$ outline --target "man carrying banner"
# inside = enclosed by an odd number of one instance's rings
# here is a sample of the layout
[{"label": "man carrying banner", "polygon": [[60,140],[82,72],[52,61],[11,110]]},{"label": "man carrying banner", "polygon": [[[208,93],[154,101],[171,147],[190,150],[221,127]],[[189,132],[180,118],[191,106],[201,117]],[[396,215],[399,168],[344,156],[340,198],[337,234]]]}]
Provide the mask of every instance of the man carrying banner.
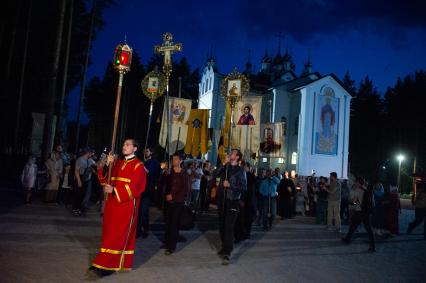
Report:
[{"label": "man carrying banner", "polygon": [[214,179],[219,176],[220,180],[217,194],[218,200],[219,224],[220,236],[222,243],[222,248],[218,253],[223,259],[222,265],[228,265],[230,256],[233,248],[234,236],[234,226],[238,215],[239,203],[243,192],[247,190],[246,174],[244,168],[240,167],[239,163],[242,157],[242,153],[237,149],[233,149],[230,154],[225,156],[223,164],[215,170]]},{"label": "man carrying banner", "polygon": [[143,163],[134,155],[139,146],[136,140],[132,139],[125,139],[122,150],[123,159],[116,160],[112,154],[108,155],[107,160],[107,166],[112,166],[111,171],[111,180],[110,184],[107,183],[108,177],[103,172],[105,160],[98,162],[98,176],[106,194],[102,233],[102,241],[100,251],[92,263],[90,270],[99,276],[110,275],[116,271],[131,270],[133,261],[134,253],[136,226],[140,196],[145,189],[146,179],[146,173]]}]

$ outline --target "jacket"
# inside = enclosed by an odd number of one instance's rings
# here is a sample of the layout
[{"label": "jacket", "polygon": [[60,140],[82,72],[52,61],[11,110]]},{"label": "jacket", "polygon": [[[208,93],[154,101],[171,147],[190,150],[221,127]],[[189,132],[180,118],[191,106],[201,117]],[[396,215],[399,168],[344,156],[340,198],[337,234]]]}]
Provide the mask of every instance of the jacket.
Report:
[{"label": "jacket", "polygon": [[275,176],[270,177],[272,178],[267,178],[263,180],[260,184],[260,186],[259,193],[263,196],[267,197],[271,196],[272,197],[276,197],[277,193],[277,186],[280,182],[280,180]]},{"label": "jacket", "polygon": [[[218,189],[218,197],[222,199],[225,192],[226,199],[233,200],[240,200],[243,192],[247,191],[247,182],[246,173],[243,167],[237,166],[233,166],[229,164],[226,166],[220,166],[215,170],[214,174],[215,178],[218,177],[220,178]],[[226,177],[230,183],[230,187],[224,190],[223,183]]]}]

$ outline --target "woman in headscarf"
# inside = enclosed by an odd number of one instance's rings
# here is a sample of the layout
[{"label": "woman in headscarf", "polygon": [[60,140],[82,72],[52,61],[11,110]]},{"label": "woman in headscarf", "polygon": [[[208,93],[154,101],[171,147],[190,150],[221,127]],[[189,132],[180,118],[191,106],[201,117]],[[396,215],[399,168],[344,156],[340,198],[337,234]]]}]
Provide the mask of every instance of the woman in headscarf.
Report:
[{"label": "woman in headscarf", "polygon": [[48,182],[45,188],[45,202],[54,202],[56,201],[58,189],[59,189],[60,179],[63,173],[63,162],[60,156],[60,152],[52,152],[49,159],[45,163],[47,171]]}]

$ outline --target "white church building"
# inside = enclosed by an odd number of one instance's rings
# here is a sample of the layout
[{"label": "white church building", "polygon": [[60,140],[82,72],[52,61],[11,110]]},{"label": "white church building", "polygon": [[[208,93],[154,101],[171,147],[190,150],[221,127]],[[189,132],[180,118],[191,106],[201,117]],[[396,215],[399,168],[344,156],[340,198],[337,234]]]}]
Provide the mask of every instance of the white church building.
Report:
[{"label": "white church building", "polygon": [[[280,52],[272,59],[266,52],[262,60],[262,66],[259,72],[253,72],[250,60],[246,64],[244,74],[250,79],[250,89],[249,96],[262,96],[261,123],[273,122],[284,122],[284,131],[281,142],[284,146],[283,157],[258,158],[257,167],[278,167],[286,171],[295,170],[299,175],[308,176],[314,174],[318,176],[328,176],[330,172],[337,172],[339,178],[348,179],[348,161],[350,109],[351,95],[346,91],[341,82],[334,74],[324,75],[312,71],[312,65],[309,60],[300,76],[295,74],[295,67],[288,52],[282,56]],[[218,72],[214,59],[211,55],[204,68],[199,86],[199,109],[210,109],[209,126],[213,131],[212,146],[208,154],[208,159],[216,165],[219,136],[224,122],[225,102],[220,93],[220,87],[225,75]]]}]

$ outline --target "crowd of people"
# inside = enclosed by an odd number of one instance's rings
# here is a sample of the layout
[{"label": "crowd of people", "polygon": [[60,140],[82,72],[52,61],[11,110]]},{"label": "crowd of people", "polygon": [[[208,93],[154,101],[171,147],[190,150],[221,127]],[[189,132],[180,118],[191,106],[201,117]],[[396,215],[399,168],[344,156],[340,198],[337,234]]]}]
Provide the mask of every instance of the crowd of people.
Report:
[{"label": "crowd of people", "polygon": [[[221,248],[218,252],[225,266],[229,263],[234,244],[250,238],[253,225],[257,225],[267,232],[278,220],[294,218],[299,215],[315,218],[316,222],[331,231],[342,232],[342,225],[349,225],[348,231],[341,241],[348,245],[359,224],[363,223],[368,234],[370,252],[375,252],[375,237],[387,237],[400,234],[398,220],[401,209],[398,188],[394,185],[384,186],[379,182],[370,185],[365,179],[359,177],[354,180],[339,180],[336,172],[331,172],[329,176],[299,176],[293,171],[289,172],[270,168],[255,168],[249,163],[242,160],[242,153],[237,149],[233,149],[218,166],[214,167],[209,161],[194,159],[186,159],[178,154],[172,155],[169,166],[168,162],[160,163],[154,156],[154,152],[149,148],[145,149],[141,158],[143,180],[138,179],[143,188],[132,188],[134,175],[123,177],[127,163],[134,159],[138,146],[136,140],[126,140],[127,147],[132,147],[132,154],[124,154],[124,146],[122,159],[103,153],[99,156],[89,147],[83,148],[77,156],[66,154],[61,146],[57,146],[48,160],[41,164],[37,162],[35,157],[30,157],[22,172],[21,180],[26,192],[25,203],[30,204],[33,190],[44,189],[44,201],[67,205],[72,204],[72,214],[77,217],[85,215],[85,211],[97,203],[102,214],[108,199],[115,199],[117,204],[129,200],[134,200],[136,219],[129,223],[135,238],[147,238],[150,233],[150,207],[154,205],[163,211],[165,224],[164,255],[174,254],[180,236],[178,231],[183,228],[182,220],[185,211],[190,210],[193,222],[196,214],[211,213],[217,208]],[[416,206],[416,218],[407,229],[409,233],[425,219],[426,193],[419,189]],[[124,268],[121,258],[118,266],[105,266],[94,263],[92,267],[98,274],[105,275]],[[101,260],[107,251],[121,250],[108,248],[103,241],[100,254],[94,262]],[[112,176],[109,181],[105,178],[105,166],[109,164],[114,164]],[[118,208],[111,204],[107,205],[109,210]],[[133,170],[136,172],[139,160]],[[130,241],[132,250],[135,243]],[[104,227],[107,220],[104,215]]]}]

